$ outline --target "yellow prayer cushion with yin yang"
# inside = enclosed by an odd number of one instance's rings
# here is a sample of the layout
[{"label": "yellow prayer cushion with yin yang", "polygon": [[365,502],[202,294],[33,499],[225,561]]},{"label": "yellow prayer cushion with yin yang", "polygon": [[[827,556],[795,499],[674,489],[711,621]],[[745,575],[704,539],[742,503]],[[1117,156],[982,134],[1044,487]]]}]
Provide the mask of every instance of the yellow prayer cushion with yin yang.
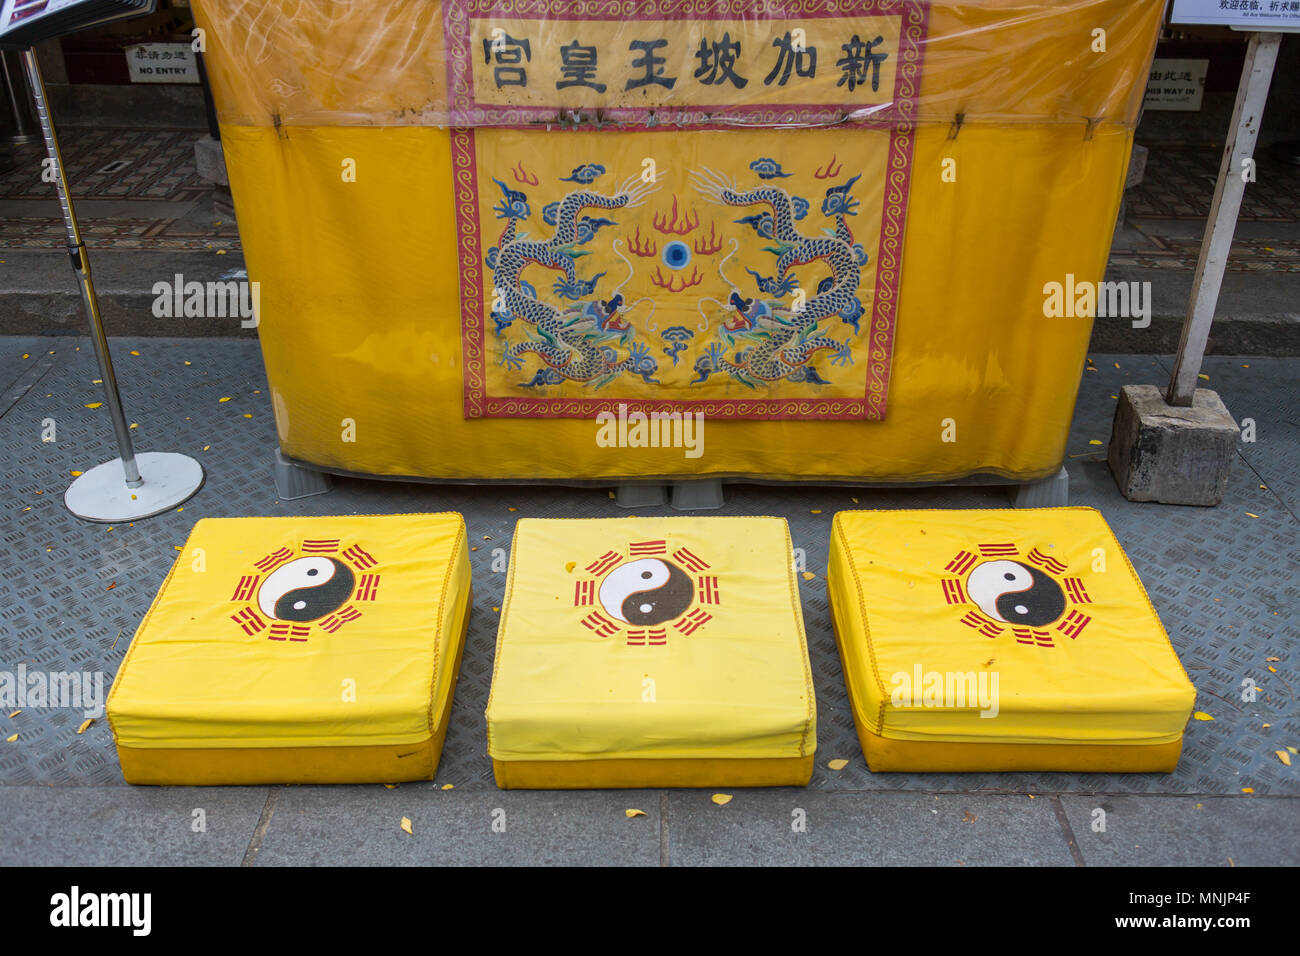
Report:
[{"label": "yellow prayer cushion with yin yang", "polygon": [[1007,770],[1170,771],[1176,764],[1195,693],[1133,567],[1101,515],[1091,507],[1014,510],[859,511],[838,513],[833,524],[828,575],[833,619],[860,739],[871,770]]},{"label": "yellow prayer cushion with yin yang", "polygon": [[805,785],[810,777],[816,741],[814,694],[788,530],[785,519],[760,517],[570,519],[522,519],[517,524],[499,632],[491,696],[487,710],[488,742],[498,784],[505,788]]},{"label": "yellow prayer cushion with yin yang", "polygon": [[457,513],[423,515],[204,519],[198,522],[138,630],[115,679],[107,709],[125,779],[133,784],[208,784],[390,782],[433,778],[445,735],[470,608],[470,571],[464,521]]}]

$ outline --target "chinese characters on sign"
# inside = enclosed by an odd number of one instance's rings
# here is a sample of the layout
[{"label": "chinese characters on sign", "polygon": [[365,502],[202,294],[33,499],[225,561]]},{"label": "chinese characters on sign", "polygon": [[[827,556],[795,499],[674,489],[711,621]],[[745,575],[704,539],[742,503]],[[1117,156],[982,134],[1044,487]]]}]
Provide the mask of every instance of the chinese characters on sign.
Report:
[{"label": "chinese characters on sign", "polygon": [[900,27],[899,17],[862,16],[827,19],[808,18],[801,26],[789,21],[751,20],[649,21],[471,18],[472,63],[461,65],[475,105],[488,108],[544,108],[748,107],[756,104],[886,106],[893,102]]},{"label": "chinese characters on sign", "polygon": [[1146,89],[1143,106],[1147,110],[1196,111],[1200,109],[1209,63],[1208,59],[1165,59],[1157,58],[1153,62]]}]

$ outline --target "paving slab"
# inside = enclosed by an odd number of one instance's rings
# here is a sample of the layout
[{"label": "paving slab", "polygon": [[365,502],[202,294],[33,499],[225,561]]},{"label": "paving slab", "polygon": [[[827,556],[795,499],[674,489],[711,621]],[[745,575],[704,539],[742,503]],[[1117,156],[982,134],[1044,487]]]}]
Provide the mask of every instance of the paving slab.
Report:
[{"label": "paving slab", "polygon": [[70,788],[8,786],[0,787],[0,866],[175,866],[180,865],[239,866],[266,804],[268,788],[215,788],[86,787]]},{"label": "paving slab", "polygon": [[1222,797],[1121,796],[1101,794],[1093,796],[1063,795],[1060,799],[1083,858],[1088,866],[1178,866],[1183,867],[1300,866],[1300,799],[1292,797],[1264,798],[1250,796]]},{"label": "paving slab", "polygon": [[[659,866],[661,855],[660,794],[650,791],[480,791],[442,790],[433,784],[402,784],[391,790],[379,785],[344,787],[280,787],[266,831],[255,854],[256,865],[298,865],[517,866],[530,865],[591,866],[622,865]],[[644,816],[627,817],[627,809],[642,809]],[[411,834],[402,829],[402,818],[411,820]]]},{"label": "paving slab", "polygon": [[711,791],[677,791],[668,796],[668,862],[674,866],[770,865],[789,866],[1072,866],[1076,864],[1050,796],[1034,795],[945,794],[866,792],[829,793],[798,789],[731,791],[733,799],[724,805],[714,803]]}]

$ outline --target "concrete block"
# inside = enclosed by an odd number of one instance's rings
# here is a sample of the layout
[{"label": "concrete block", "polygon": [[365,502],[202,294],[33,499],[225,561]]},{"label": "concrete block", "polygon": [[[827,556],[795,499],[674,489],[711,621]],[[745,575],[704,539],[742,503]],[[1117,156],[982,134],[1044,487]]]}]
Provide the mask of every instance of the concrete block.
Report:
[{"label": "concrete block", "polygon": [[704,510],[715,510],[721,508],[724,502],[724,494],[722,482],[718,479],[691,479],[672,482],[672,507],[677,510],[687,511]]},{"label": "concrete block", "polygon": [[1134,143],[1131,153],[1125,181],[1125,190],[1143,182],[1146,167],[1149,155],[1149,148]]},{"label": "concrete block", "polygon": [[1056,474],[1046,479],[1010,486],[1009,491],[1012,507],[1019,508],[1066,507],[1069,502],[1069,478],[1064,465]]},{"label": "concrete block", "polygon": [[197,171],[200,178],[207,182],[228,187],[229,183],[221,142],[209,136],[204,136],[195,142],[195,159]]},{"label": "concrete block", "polygon": [[277,497],[281,500],[294,500],[328,492],[333,488],[330,474],[301,467],[287,460],[279,449],[275,449],[273,463],[273,481]]},{"label": "concrete block", "polygon": [[1122,388],[1115,415],[1108,453],[1108,463],[1122,493],[1130,500],[1173,504],[1215,506],[1222,500],[1239,435],[1239,427],[1214,390],[1196,389],[1192,407],[1167,406],[1163,392],[1153,385],[1129,385]]},{"label": "concrete block", "polygon": [[641,507],[662,506],[667,502],[667,488],[661,484],[642,484],[626,483],[616,486],[616,504],[621,508],[628,509]]}]

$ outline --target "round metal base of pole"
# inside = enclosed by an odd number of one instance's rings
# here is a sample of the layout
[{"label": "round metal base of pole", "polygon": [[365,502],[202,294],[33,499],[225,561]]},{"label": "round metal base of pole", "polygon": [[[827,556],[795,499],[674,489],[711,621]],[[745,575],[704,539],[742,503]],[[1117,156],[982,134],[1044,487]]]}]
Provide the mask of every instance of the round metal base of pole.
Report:
[{"label": "round metal base of pole", "polygon": [[136,459],[143,482],[138,488],[127,488],[121,458],[105,462],[80,475],[65,491],[65,506],[77,517],[90,521],[110,523],[141,519],[157,515],[181,504],[194,495],[202,485],[205,477],[201,465],[191,457],[182,454],[146,452],[137,455]]}]

